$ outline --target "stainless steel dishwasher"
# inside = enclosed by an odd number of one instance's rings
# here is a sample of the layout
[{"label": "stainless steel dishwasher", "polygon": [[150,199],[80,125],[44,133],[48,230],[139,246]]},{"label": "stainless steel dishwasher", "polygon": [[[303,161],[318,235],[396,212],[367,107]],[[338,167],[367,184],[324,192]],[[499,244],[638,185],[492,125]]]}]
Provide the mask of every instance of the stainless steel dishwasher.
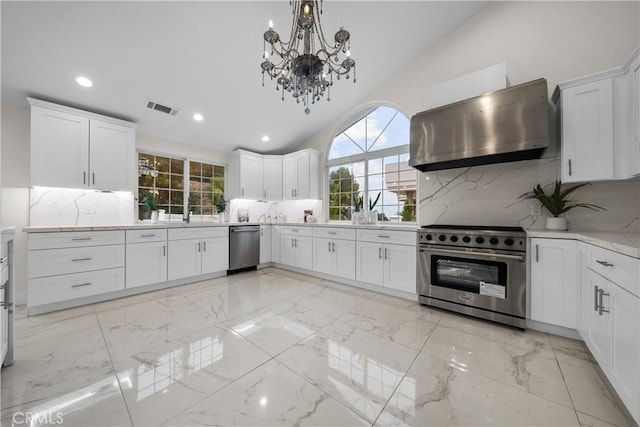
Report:
[{"label": "stainless steel dishwasher", "polygon": [[229,272],[256,267],[259,263],[260,255],[260,225],[242,225],[238,226],[229,226]]}]

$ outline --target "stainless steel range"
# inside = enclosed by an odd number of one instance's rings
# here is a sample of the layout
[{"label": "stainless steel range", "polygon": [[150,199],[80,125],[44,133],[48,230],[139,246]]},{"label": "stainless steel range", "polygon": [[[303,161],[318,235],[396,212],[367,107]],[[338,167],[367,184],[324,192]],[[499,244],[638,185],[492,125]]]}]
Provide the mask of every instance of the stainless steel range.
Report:
[{"label": "stainless steel range", "polygon": [[469,226],[431,225],[422,228],[418,233],[418,272],[417,283],[420,303],[466,314],[525,329],[526,303],[526,235],[523,229],[518,227],[491,227]]}]

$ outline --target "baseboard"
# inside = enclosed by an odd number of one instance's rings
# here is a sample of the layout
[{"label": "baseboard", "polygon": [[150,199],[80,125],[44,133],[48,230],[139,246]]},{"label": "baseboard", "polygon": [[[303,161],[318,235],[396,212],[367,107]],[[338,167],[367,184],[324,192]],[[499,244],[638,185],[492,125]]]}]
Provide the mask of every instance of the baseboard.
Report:
[{"label": "baseboard", "polygon": [[19,292],[15,292],[14,297],[14,305],[26,305],[27,301],[27,295],[26,291],[23,291]]},{"label": "baseboard", "polygon": [[537,321],[530,319],[526,319],[526,324],[527,328],[543,332],[561,336],[582,341],[582,339],[577,331],[577,330],[549,324],[542,322]]}]

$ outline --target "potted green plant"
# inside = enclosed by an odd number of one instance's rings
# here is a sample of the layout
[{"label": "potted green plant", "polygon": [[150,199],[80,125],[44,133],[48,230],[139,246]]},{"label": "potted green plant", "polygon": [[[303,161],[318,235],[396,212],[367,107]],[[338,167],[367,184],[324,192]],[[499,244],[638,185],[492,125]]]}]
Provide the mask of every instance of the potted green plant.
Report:
[{"label": "potted green plant", "polygon": [[369,222],[372,223],[377,223],[378,219],[378,212],[374,210],[375,207],[379,201],[379,200],[381,196],[381,192],[378,192],[376,199],[372,201],[371,197],[370,199],[369,197]]},{"label": "potted green plant", "polygon": [[226,220],[225,215],[226,208],[227,206],[227,202],[223,195],[221,194],[217,199],[215,203],[216,211],[218,212],[219,216],[219,221],[222,222]]},{"label": "potted green plant", "polygon": [[151,223],[156,224],[158,223],[158,218],[157,201],[155,195],[152,193],[148,193],[142,198],[142,202],[144,206],[151,214]]},{"label": "potted green plant", "polygon": [[547,194],[539,184],[530,192],[525,193],[519,197],[522,199],[537,199],[541,204],[552,216],[547,219],[546,228],[550,230],[567,230],[566,218],[559,216],[574,208],[580,207],[590,209],[596,211],[602,211],[607,209],[597,205],[585,203],[576,203],[568,199],[571,194],[583,186],[590,185],[590,183],[582,183],[562,190],[562,185],[561,181],[556,181],[554,189],[551,194]]},{"label": "potted green plant", "polygon": [[354,197],[354,208],[352,213],[351,216],[352,223],[355,224],[357,223],[358,217],[362,211],[364,206],[364,202],[363,195],[361,194]]}]

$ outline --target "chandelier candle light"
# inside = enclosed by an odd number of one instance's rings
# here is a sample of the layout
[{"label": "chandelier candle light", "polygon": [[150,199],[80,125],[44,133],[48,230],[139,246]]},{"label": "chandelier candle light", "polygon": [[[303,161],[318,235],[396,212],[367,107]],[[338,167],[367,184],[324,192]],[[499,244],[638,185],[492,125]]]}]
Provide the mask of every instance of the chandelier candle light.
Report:
[{"label": "chandelier candle light", "polygon": [[[327,101],[330,101],[330,88],[333,84],[333,75],[339,80],[343,74],[348,80],[353,69],[353,81],[356,82],[355,62],[350,56],[350,33],[341,26],[334,36],[335,45],[331,47],[325,38],[317,11],[322,15],[322,0],[291,0],[293,20],[289,41],[283,43],[270,20],[269,28],[264,34],[264,60],[261,64],[263,87],[265,73],[276,80],[276,90],[281,90],[283,102],[285,90],[291,94],[297,103],[303,102],[306,114],[310,114],[310,105],[321,99],[327,90]],[[340,53],[345,55],[344,59],[340,59]],[[270,46],[270,51],[267,50],[267,42]],[[279,59],[271,61],[278,56]]]}]

